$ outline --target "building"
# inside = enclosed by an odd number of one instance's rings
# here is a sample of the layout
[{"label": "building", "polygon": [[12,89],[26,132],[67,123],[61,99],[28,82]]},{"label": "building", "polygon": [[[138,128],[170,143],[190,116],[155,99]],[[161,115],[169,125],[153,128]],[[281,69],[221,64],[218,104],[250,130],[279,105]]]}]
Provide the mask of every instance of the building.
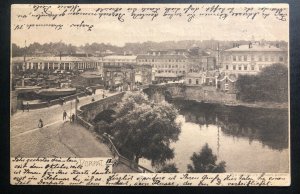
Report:
[{"label": "building", "polygon": [[263,68],[271,65],[276,63],[280,63],[286,65],[288,64],[287,60],[288,58],[287,53],[288,52],[280,48],[277,44],[277,47],[273,46],[263,43],[250,43],[247,45],[235,45],[235,47],[225,50],[221,53],[222,69],[226,74],[237,74],[235,75],[244,74],[256,74],[262,70]]},{"label": "building", "polygon": [[16,57],[12,58],[12,64],[13,72],[25,71],[27,70],[42,71],[46,71],[51,70],[49,71],[62,70],[84,70],[82,71],[89,70],[95,70],[100,64],[100,59],[96,60],[89,57],[74,57],[66,56],[62,57],[58,56],[53,56],[49,57]]},{"label": "building", "polygon": [[227,75],[224,73],[222,73],[218,76],[217,81],[217,88],[221,91],[227,93],[235,94],[236,92],[236,86],[237,76],[234,74]]},{"label": "building", "polygon": [[150,65],[152,68],[152,80],[155,80],[160,82],[167,81],[171,81],[183,79],[184,76],[187,71],[188,65],[189,64],[188,57],[186,56],[184,51],[177,49],[179,50],[169,51],[150,51],[146,54],[140,55],[137,56],[137,65]]},{"label": "building", "polygon": [[126,65],[135,65],[137,64],[136,60],[137,56],[133,55],[110,55],[102,58],[102,62],[103,66],[121,66],[119,67]]},{"label": "building", "polygon": [[215,87],[217,84],[217,79],[219,75],[219,73],[217,70],[213,70],[211,71],[207,71],[191,72],[187,73],[185,77],[185,84],[189,86],[198,86],[196,85],[205,86],[211,86]]},{"label": "building", "polygon": [[135,65],[135,82],[143,85],[151,84],[152,82],[152,67],[149,65]]},{"label": "building", "polygon": [[134,88],[135,82],[135,72],[136,60],[137,56],[133,55],[109,55],[102,58],[103,75],[104,79],[105,87],[112,89],[116,89],[118,88],[121,90],[131,90]]}]

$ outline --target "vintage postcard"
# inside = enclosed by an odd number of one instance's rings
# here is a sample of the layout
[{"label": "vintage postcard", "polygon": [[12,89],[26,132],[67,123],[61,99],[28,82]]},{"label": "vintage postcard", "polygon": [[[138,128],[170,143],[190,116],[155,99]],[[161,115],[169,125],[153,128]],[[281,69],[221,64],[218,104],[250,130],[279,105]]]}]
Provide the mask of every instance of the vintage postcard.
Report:
[{"label": "vintage postcard", "polygon": [[11,8],[11,126],[10,131],[11,185],[75,185],[98,186],[289,186],[291,181],[289,102],[289,4],[13,4]]}]

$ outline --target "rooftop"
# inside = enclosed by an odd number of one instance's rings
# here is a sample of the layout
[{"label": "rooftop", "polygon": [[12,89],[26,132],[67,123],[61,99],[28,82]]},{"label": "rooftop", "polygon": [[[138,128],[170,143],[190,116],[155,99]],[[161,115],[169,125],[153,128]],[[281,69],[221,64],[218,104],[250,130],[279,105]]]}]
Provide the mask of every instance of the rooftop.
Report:
[{"label": "rooftop", "polygon": [[276,51],[284,51],[283,49],[275,47],[276,46],[273,46],[265,44],[260,44],[262,45],[256,44],[251,44],[253,45],[246,44],[248,45],[241,45],[237,47],[231,48],[223,51],[251,51],[249,52],[253,51],[257,51],[255,52],[259,51],[260,52],[265,51],[269,52]]},{"label": "rooftop", "polygon": [[[94,57],[83,57],[65,56],[61,56],[63,57],[57,56],[50,56],[46,57],[45,56],[41,57],[26,57],[26,61],[29,62],[47,62],[49,61],[54,62],[58,62],[62,61],[67,62],[71,62],[92,61],[98,61],[98,59]],[[12,62],[22,62],[24,61],[24,57],[13,57],[12,60]]]},{"label": "rooftop", "polygon": [[111,55],[103,57],[103,60],[109,59],[120,60],[134,60],[138,57],[135,55]]},{"label": "rooftop", "polygon": [[146,54],[142,55],[138,55],[137,58],[138,59],[186,59],[188,58],[184,55],[151,55]]}]

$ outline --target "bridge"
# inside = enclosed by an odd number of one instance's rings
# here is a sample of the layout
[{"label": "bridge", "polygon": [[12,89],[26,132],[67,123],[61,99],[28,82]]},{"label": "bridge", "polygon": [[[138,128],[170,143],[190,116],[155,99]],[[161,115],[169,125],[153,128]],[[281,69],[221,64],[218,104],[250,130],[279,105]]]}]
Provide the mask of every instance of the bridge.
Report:
[{"label": "bridge", "polygon": [[116,162],[116,164],[121,163],[129,167],[136,172],[143,173],[152,173],[152,171],[140,165],[139,165],[132,160],[129,159],[120,154],[117,148],[114,144],[111,136],[105,133],[103,134],[99,134],[101,133],[95,131],[95,126],[93,125],[93,121],[96,116],[100,113],[105,110],[112,109],[116,106],[118,102],[120,102],[125,93],[126,92],[122,92],[90,103],[82,106],[77,109],[77,122],[84,127],[90,131],[95,135],[98,140],[106,144],[110,150]]}]

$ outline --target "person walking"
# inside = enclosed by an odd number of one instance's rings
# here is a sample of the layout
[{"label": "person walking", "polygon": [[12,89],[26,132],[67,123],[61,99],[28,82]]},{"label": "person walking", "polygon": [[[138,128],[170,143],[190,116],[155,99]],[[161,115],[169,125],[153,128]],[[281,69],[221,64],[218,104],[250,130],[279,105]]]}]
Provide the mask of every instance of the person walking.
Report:
[{"label": "person walking", "polygon": [[29,105],[28,101],[26,105],[27,109],[27,112],[29,112]]},{"label": "person walking", "polygon": [[25,106],[22,101],[21,107],[23,112],[25,111]]},{"label": "person walking", "polygon": [[71,122],[74,123],[75,119],[75,114],[73,113],[71,117]]},{"label": "person walking", "polygon": [[41,118],[39,120],[38,127],[41,128],[43,127],[43,122]]},{"label": "person walking", "polygon": [[64,109],[63,116],[63,121],[67,119],[67,113]]}]

